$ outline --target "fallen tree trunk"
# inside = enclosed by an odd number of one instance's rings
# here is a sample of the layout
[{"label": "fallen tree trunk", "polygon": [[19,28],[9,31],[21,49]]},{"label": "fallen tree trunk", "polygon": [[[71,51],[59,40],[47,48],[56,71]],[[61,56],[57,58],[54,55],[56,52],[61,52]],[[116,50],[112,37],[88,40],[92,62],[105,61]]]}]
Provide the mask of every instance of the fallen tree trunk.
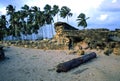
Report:
[{"label": "fallen tree trunk", "polygon": [[92,53],[84,55],[84,56],[77,58],[71,60],[63,63],[61,63],[57,65],[57,70],[55,71],[59,73],[62,72],[66,72],[74,68],[79,66],[84,63],[94,58],[96,58],[96,53],[92,52]]}]

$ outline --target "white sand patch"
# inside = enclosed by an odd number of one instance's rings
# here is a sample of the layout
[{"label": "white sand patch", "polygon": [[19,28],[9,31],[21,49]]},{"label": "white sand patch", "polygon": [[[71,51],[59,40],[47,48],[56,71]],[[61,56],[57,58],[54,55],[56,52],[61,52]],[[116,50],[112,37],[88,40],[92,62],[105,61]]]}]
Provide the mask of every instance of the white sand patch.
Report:
[{"label": "white sand patch", "polygon": [[67,61],[74,58],[79,57],[76,55],[68,55],[66,51],[58,50],[46,50],[46,51],[38,49],[34,49],[15,47],[5,48],[5,54],[7,58],[3,61],[0,61],[0,81],[120,81],[120,76],[119,78],[120,72],[120,56],[111,55],[109,56],[98,54],[98,58],[94,59],[93,60],[78,67],[66,73],[57,73],[56,71],[56,67],[59,63]]}]

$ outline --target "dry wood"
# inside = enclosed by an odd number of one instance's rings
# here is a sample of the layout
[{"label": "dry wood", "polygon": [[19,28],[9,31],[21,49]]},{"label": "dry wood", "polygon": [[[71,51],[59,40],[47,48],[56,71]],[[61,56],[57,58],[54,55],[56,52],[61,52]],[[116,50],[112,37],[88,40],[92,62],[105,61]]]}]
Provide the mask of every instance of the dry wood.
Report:
[{"label": "dry wood", "polygon": [[92,53],[84,55],[84,56],[77,58],[71,60],[63,63],[58,64],[57,66],[57,70],[55,70],[59,73],[62,72],[66,72],[74,68],[79,66],[84,63],[94,58],[96,58],[96,53],[92,52]]}]

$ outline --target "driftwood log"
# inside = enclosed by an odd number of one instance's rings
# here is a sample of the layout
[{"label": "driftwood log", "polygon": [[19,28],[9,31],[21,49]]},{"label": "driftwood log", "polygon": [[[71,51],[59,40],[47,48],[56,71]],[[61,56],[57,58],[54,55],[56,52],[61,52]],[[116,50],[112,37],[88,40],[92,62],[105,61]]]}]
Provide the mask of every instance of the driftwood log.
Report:
[{"label": "driftwood log", "polygon": [[57,69],[56,72],[60,73],[61,72],[66,72],[74,68],[79,66],[84,63],[94,58],[96,58],[97,54],[96,56],[96,53],[92,52],[92,53],[84,55],[84,56],[77,58],[71,60],[63,63],[61,63],[57,65]]},{"label": "driftwood log", "polygon": [[3,51],[3,46],[0,46],[0,60],[3,60],[5,58],[4,49]]}]

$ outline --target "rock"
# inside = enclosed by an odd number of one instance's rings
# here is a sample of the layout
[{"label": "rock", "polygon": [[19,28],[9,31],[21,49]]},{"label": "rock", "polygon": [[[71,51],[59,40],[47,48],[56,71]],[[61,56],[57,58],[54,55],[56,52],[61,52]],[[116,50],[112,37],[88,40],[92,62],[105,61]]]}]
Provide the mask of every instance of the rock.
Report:
[{"label": "rock", "polygon": [[80,46],[81,46],[82,49],[87,49],[88,48],[88,44],[84,42],[82,42]]},{"label": "rock", "polygon": [[24,45],[25,48],[28,48],[28,45]]},{"label": "rock", "polygon": [[81,49],[82,48],[78,45],[74,47],[75,52],[76,51]]},{"label": "rock", "polygon": [[104,54],[108,56],[113,52],[113,50],[109,48],[105,48]]},{"label": "rock", "polygon": [[39,46],[36,46],[33,48],[38,49],[39,49]]},{"label": "rock", "polygon": [[73,50],[69,50],[68,53],[69,54],[74,54],[78,51]]},{"label": "rock", "polygon": [[78,50],[77,53],[78,56],[84,55],[86,53],[82,50]]},{"label": "rock", "polygon": [[3,51],[3,46],[0,46],[0,60],[3,60],[5,58],[4,49]]},{"label": "rock", "polygon": [[120,55],[120,48],[114,48],[113,51],[114,54],[116,55]]}]

